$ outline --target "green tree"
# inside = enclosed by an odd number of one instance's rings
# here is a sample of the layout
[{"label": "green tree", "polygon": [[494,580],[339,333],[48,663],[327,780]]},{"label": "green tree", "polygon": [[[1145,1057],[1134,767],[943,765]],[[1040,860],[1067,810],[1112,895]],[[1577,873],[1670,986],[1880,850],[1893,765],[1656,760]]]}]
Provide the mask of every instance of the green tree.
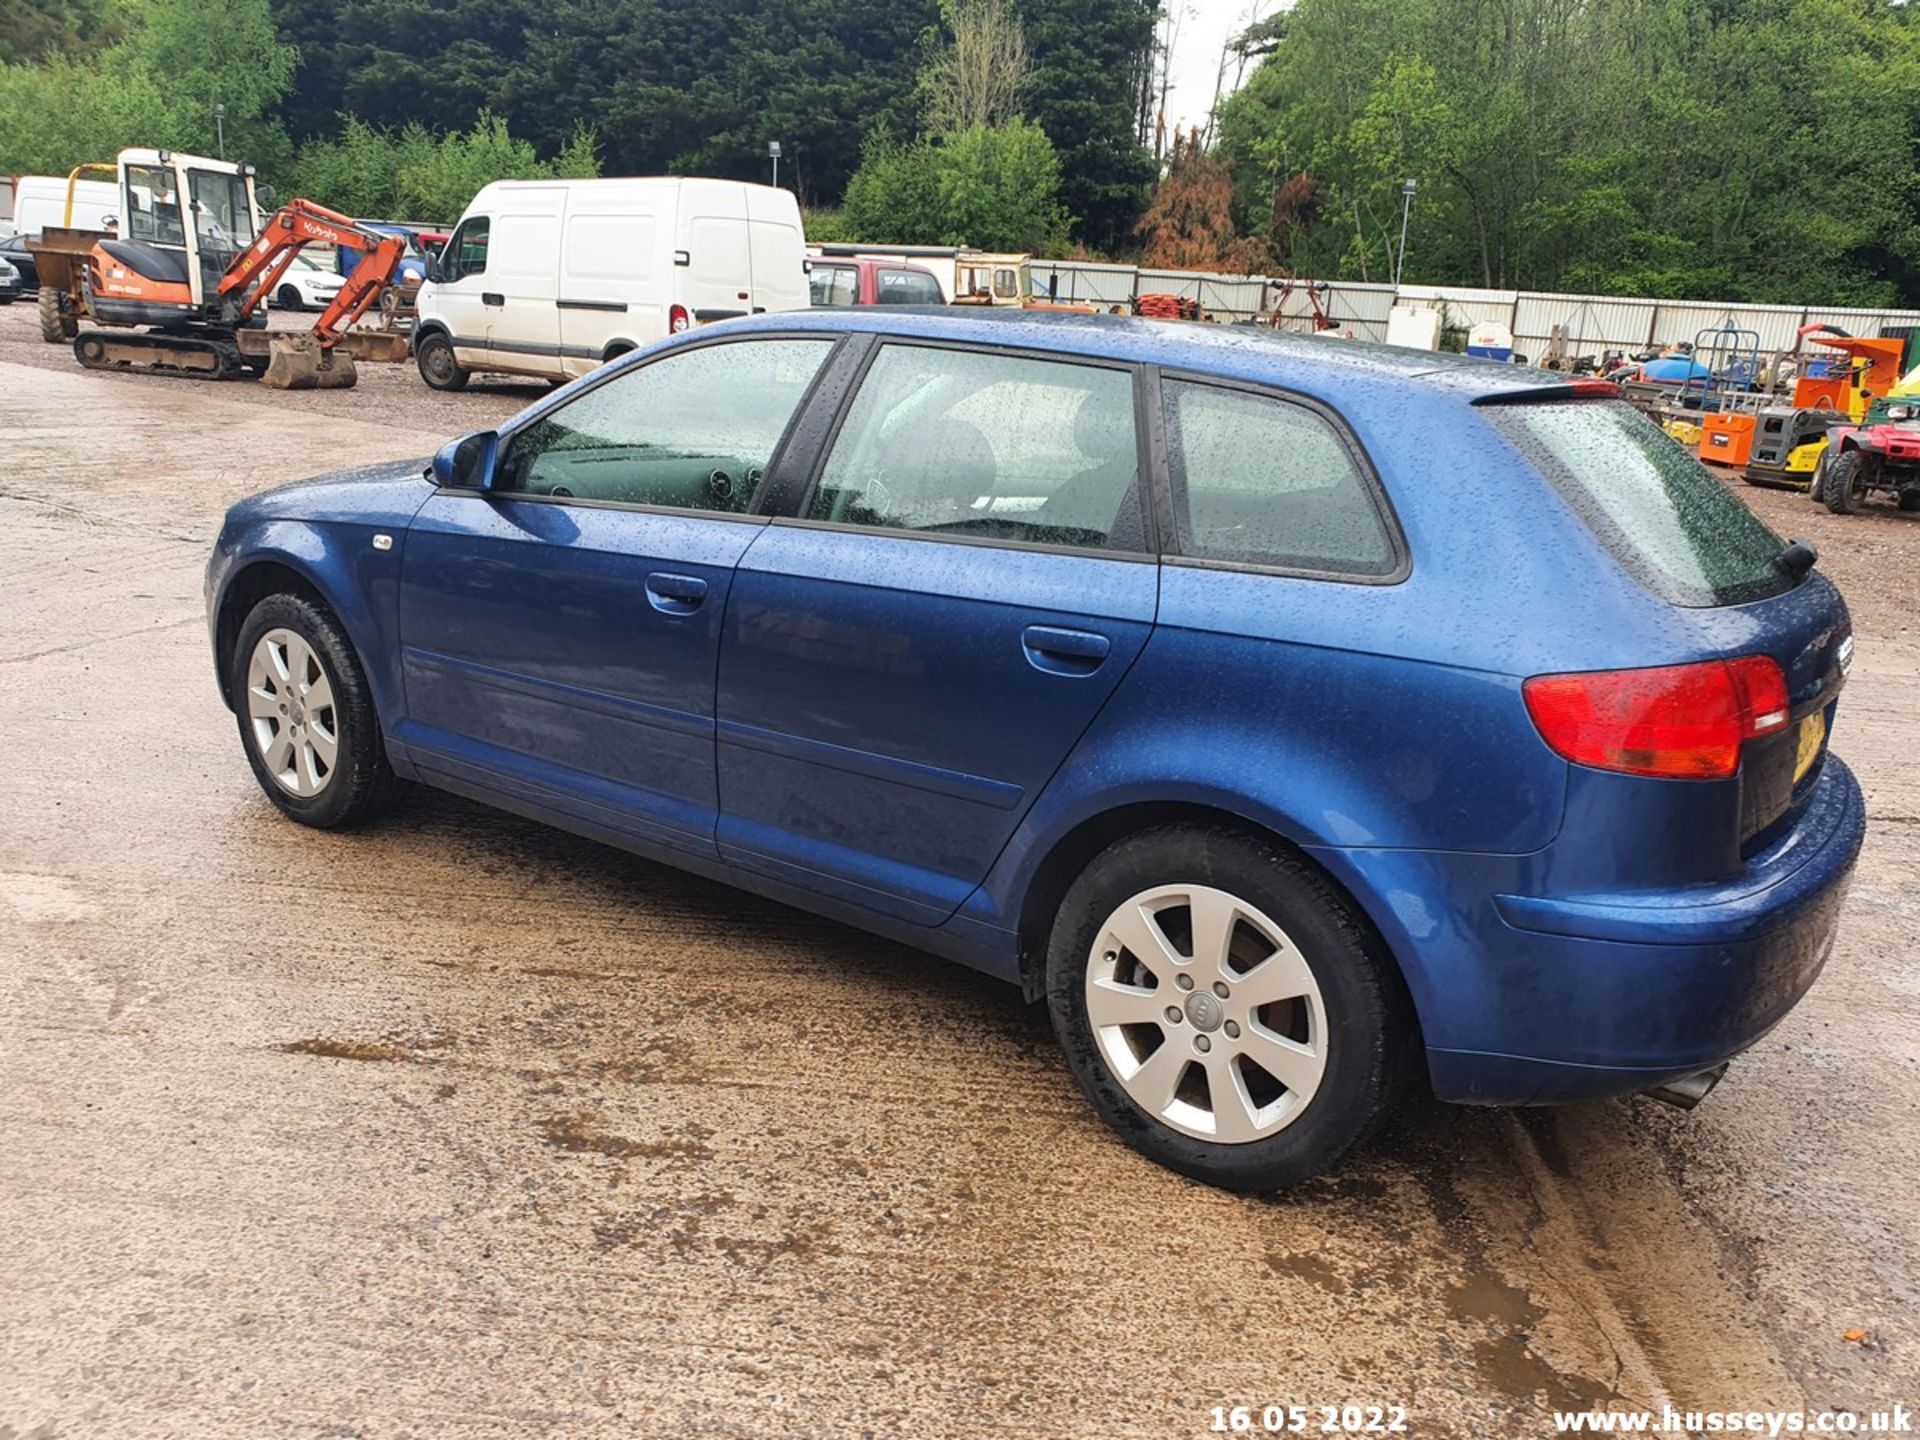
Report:
[{"label": "green tree", "polygon": [[1015,0],[1023,24],[1033,71],[1023,92],[1025,113],[1042,127],[1058,151],[1062,177],[1059,199],[1075,220],[1075,235],[1086,245],[1109,251],[1126,245],[1156,177],[1154,158],[1141,142],[1141,116],[1152,65],[1155,26],[1161,10],[1160,0]]},{"label": "green tree", "polygon": [[110,160],[120,148],[154,145],[212,156],[218,144],[213,105],[224,106],[228,154],[271,168],[286,159],[290,145],[273,110],[291,84],[296,52],[277,40],[266,0],[150,0],[126,12],[124,37],[83,57],[57,55],[41,64],[0,64],[0,172],[61,173],[82,162]]},{"label": "green tree", "polygon": [[1057,199],[1060,187],[1060,159],[1042,130],[1030,121],[1016,120],[1002,127],[975,126],[938,139],[924,138],[908,146],[877,143],[848,185],[843,222],[854,236],[867,243],[965,245],[991,250],[1055,253],[1064,245],[1069,219]]},{"label": "green tree", "polygon": [[1269,233],[1282,262],[1304,272],[1381,278],[1398,241],[1397,185],[1418,180],[1406,269],[1409,278],[1504,286],[1768,301],[1878,304],[1920,300],[1913,264],[1920,186],[1911,158],[1920,129],[1920,48],[1905,10],[1825,0],[1302,0],[1260,43],[1270,51],[1221,113],[1219,151],[1239,183],[1242,224]]},{"label": "green tree", "polygon": [[392,132],[349,117],[337,139],[311,141],[302,147],[288,180],[297,193],[358,217],[453,222],[481,187],[494,180],[592,176],[600,173],[596,142],[592,132],[579,128],[553,161],[543,161],[528,141],[514,137],[503,118],[484,111],[469,129],[438,136],[417,123]]}]

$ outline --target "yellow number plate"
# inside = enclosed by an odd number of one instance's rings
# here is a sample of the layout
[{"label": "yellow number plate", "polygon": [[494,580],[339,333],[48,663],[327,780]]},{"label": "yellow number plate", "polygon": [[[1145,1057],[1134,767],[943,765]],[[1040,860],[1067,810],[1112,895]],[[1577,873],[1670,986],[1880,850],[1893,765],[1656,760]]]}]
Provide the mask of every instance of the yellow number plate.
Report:
[{"label": "yellow number plate", "polygon": [[1819,757],[1826,733],[1826,721],[1824,709],[1805,717],[1799,726],[1797,755],[1794,777],[1796,783],[1805,775]]}]

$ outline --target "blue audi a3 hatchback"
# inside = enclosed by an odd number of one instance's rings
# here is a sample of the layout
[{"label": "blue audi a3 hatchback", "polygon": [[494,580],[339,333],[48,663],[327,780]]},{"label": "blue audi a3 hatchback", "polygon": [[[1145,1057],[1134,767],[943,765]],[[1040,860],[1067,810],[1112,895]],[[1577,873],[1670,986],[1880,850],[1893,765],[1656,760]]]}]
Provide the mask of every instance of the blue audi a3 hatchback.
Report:
[{"label": "blue audi a3 hatchback", "polygon": [[260,787],[294,821],[331,828],[369,820],[406,780],[444,789],[906,941],[1005,978],[1048,1007],[1071,1072],[1105,1122],[1154,1161],[1229,1188],[1284,1187],[1334,1163],[1415,1080],[1449,1101],[1520,1105],[1651,1090],[1691,1100],[1791,1009],[1825,963],[1864,826],[1860,789],[1827,744],[1853,645],[1835,586],[1607,387],[1508,366],[1263,332],[1073,315],[847,312],[748,317],[629,355],[433,458],[291,484],[232,508],[206,578],[217,677]]}]

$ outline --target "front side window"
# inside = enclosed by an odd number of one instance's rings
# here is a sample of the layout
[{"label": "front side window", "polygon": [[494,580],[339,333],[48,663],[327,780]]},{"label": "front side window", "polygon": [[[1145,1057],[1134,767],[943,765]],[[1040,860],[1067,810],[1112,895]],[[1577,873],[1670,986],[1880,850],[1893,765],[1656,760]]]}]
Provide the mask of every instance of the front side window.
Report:
[{"label": "front side window", "polygon": [[937,280],[931,275],[920,271],[881,269],[877,276],[877,296],[879,304],[914,305],[940,305],[944,302]]},{"label": "front side window", "polygon": [[1353,454],[1329,422],[1308,408],[1279,399],[1196,383],[1169,380],[1164,387],[1170,467],[1180,549],[1187,556],[1326,574],[1377,577],[1393,573],[1399,565],[1389,529]]},{"label": "front side window", "polygon": [[816,263],[810,275],[811,304],[815,306],[851,306],[859,303],[858,269],[845,266],[822,266]]},{"label": "front side window", "polygon": [[203,253],[216,253],[231,257],[254,240],[253,216],[244,180],[236,175],[194,170],[188,172],[192,213],[198,244]]},{"label": "front side window", "polygon": [[444,283],[453,283],[466,277],[485,273],[491,225],[489,217],[475,216],[463,221],[449,241],[442,254],[442,274]]},{"label": "front side window", "polygon": [[809,519],[918,533],[1102,549],[1139,550],[1147,548],[1139,495],[1131,374],[1127,370],[891,343],[880,349],[836,439],[808,511]]},{"label": "front side window", "polygon": [[126,172],[130,213],[126,218],[127,233],[131,239],[167,246],[184,246],[186,242],[180,199],[172,170],[165,167],[128,165]]},{"label": "front side window", "polygon": [[1001,268],[994,271],[993,292],[997,298],[1018,298],[1018,274],[1014,269]]},{"label": "front side window", "polygon": [[731,513],[746,512],[789,423],[834,342],[823,339],[771,339],[705,346],[672,354],[606,381],[513,434],[503,448],[494,485],[498,492]]}]

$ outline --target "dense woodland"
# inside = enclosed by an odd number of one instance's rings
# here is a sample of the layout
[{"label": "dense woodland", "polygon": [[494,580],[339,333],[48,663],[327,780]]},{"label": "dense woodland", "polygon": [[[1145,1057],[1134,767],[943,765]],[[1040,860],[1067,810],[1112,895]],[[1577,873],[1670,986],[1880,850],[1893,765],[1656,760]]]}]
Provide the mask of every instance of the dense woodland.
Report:
[{"label": "dense woodland", "polygon": [[1403,180],[1415,180],[1403,274],[1414,281],[1807,303],[1920,304],[1920,16],[1880,0],[1298,0],[1250,28],[1219,58],[1225,101],[1198,135],[1170,134],[1158,116],[1168,45],[1181,45],[1178,7],[1246,0],[40,0],[0,0],[0,172],[59,172],[134,142],[213,150],[212,106],[222,105],[228,154],[253,159],[275,183],[358,213],[449,220],[484,180],[507,175],[669,172],[766,177],[768,140],[783,143],[782,182],[798,190],[816,236],[1107,255],[1204,268],[1388,279],[1399,259]]}]

